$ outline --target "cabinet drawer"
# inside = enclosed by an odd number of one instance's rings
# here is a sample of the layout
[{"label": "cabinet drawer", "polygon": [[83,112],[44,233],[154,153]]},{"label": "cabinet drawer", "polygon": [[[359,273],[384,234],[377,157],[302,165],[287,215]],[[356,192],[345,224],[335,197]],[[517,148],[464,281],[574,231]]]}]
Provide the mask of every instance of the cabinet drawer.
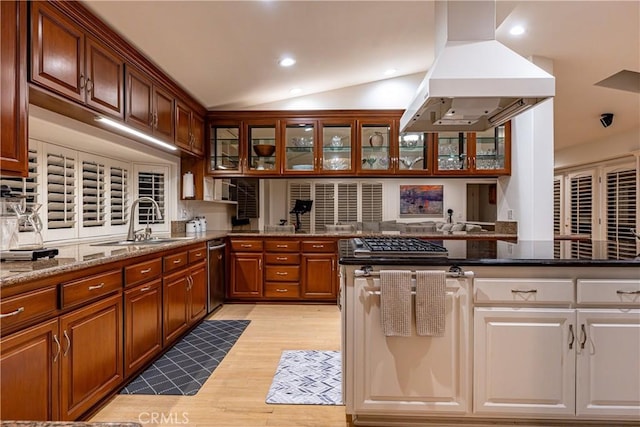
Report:
[{"label": "cabinet drawer", "polygon": [[302,241],[302,251],[306,253],[311,252],[324,252],[322,253],[336,252],[336,241]]},{"label": "cabinet drawer", "polygon": [[188,264],[188,252],[181,252],[171,255],[165,256],[163,259],[164,271],[165,273],[186,267]]},{"label": "cabinet drawer", "polygon": [[577,282],[577,302],[581,304],[610,304],[626,306],[629,305],[640,305],[640,280],[628,279],[630,280],[593,280],[579,279]]},{"label": "cabinet drawer", "polygon": [[539,303],[572,303],[574,299],[573,281],[570,279],[517,279],[490,278],[486,279],[474,279],[474,298],[477,303],[541,304]]},{"label": "cabinet drawer", "polygon": [[271,252],[298,252],[300,249],[300,241],[265,241],[265,250]]},{"label": "cabinet drawer", "polygon": [[81,303],[92,300],[122,288],[122,272],[118,269],[71,282],[61,284],[61,308],[66,308]]},{"label": "cabinet drawer", "polygon": [[189,264],[192,264],[204,259],[206,259],[207,253],[206,248],[207,247],[203,246],[202,247],[194,249],[189,250],[188,255],[188,260]]},{"label": "cabinet drawer", "polygon": [[286,283],[270,282],[265,284],[264,291],[264,296],[270,298],[300,298],[299,284]]},{"label": "cabinet drawer", "polygon": [[265,263],[268,265],[280,264],[299,265],[300,263],[300,254],[281,253],[276,254],[265,254]]},{"label": "cabinet drawer", "polygon": [[265,281],[283,281],[287,282],[292,281],[299,281],[299,266],[271,266],[267,265],[265,272]]},{"label": "cabinet drawer", "polygon": [[3,298],[0,304],[0,329],[4,335],[12,326],[19,325],[23,325],[31,321],[45,316],[56,311],[57,307],[57,297],[56,286],[46,288],[9,298]]},{"label": "cabinet drawer", "polygon": [[130,286],[145,281],[154,279],[158,277],[162,274],[162,261],[160,257],[155,259],[125,267],[125,286]]},{"label": "cabinet drawer", "polygon": [[233,251],[242,252],[247,252],[262,251],[263,247],[263,241],[259,240],[231,240],[231,247]]}]

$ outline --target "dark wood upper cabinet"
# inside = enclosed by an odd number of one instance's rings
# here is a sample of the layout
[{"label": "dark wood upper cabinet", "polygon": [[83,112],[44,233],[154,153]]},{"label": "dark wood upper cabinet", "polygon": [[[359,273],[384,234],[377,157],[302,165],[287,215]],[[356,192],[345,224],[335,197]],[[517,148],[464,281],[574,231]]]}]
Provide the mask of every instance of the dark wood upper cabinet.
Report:
[{"label": "dark wood upper cabinet", "polygon": [[1,88],[0,93],[0,169],[1,175],[27,176],[28,172],[27,110],[27,85],[26,81],[27,57],[27,3],[22,1],[1,1],[0,6],[0,21],[2,32],[0,43]]},{"label": "dark wood upper cabinet", "polygon": [[103,113],[120,118],[124,118],[123,99],[124,88],[123,79],[124,60],[116,53],[85,33],[79,25],[45,2],[33,2],[31,13],[31,81],[72,100],[85,104]]},{"label": "dark wood upper cabinet", "polygon": [[148,76],[131,66],[126,66],[126,95],[127,102],[125,112],[125,122],[146,132],[160,137],[165,140],[170,141],[174,141],[174,98],[171,93],[159,86],[151,79]]},{"label": "dark wood upper cabinet", "polygon": [[187,151],[199,156],[204,154],[204,120],[199,116],[187,105],[177,100],[175,112],[176,127],[175,142],[177,146]]}]

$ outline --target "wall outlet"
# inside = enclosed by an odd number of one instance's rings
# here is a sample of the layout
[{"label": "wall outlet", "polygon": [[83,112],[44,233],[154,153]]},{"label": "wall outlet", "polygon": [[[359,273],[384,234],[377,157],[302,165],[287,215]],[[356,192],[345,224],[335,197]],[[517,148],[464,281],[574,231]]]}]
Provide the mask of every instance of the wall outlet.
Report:
[{"label": "wall outlet", "polygon": [[510,210],[507,210],[507,219],[509,220],[513,220],[514,216],[513,214],[513,210],[512,209],[508,209]]}]

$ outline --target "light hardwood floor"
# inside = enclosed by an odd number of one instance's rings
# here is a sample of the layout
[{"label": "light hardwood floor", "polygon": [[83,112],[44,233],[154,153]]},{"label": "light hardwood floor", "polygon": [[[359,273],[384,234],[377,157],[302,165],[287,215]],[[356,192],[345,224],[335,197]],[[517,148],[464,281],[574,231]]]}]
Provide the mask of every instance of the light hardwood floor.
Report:
[{"label": "light hardwood floor", "polygon": [[213,319],[247,319],[252,321],[237,342],[200,390],[195,396],[168,396],[118,395],[90,420],[95,422],[120,421],[135,421],[147,426],[177,427],[240,426],[343,427],[347,425],[344,406],[304,405],[271,405],[264,402],[283,350],[340,350],[340,315],[336,305],[266,305],[234,304],[224,306],[208,318]]}]

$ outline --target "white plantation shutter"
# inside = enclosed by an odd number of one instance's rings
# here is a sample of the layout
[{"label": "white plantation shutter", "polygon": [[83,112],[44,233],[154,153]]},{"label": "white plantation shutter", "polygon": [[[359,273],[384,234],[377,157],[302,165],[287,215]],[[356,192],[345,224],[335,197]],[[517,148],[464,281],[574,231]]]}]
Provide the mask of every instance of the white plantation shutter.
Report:
[{"label": "white plantation shutter", "polygon": [[47,174],[46,181],[46,185],[48,197],[47,210],[47,225],[48,229],[75,228],[75,209],[76,187],[75,181],[76,169],[75,158],[62,154],[48,153],[46,157],[46,168]]},{"label": "white plantation shutter", "polygon": [[358,187],[357,183],[337,183],[337,189],[338,215],[337,222],[356,222],[358,215],[358,206],[357,191]]},{"label": "white plantation shutter", "polygon": [[165,202],[166,191],[165,188],[165,173],[161,172],[152,172],[140,171],[138,174],[138,193],[139,197],[149,197],[155,200],[159,206],[162,214],[162,219],[159,218],[153,203],[145,200],[141,201],[138,206],[138,224],[161,224],[165,222],[166,215]]},{"label": "white plantation shutter", "polygon": [[129,210],[128,202],[129,190],[129,172],[126,168],[118,167],[110,167],[110,195],[109,193],[110,201],[111,225],[122,225],[127,223]]},{"label": "white plantation shutter", "polygon": [[[28,155],[28,175],[26,178],[20,177],[2,176],[0,179],[0,184],[9,186],[13,194],[26,196],[25,202],[30,203],[38,203],[39,201],[37,189],[38,181],[38,159],[36,151],[30,148]],[[32,227],[28,222],[24,222],[20,226],[19,232],[28,231],[32,231]]]},{"label": "white plantation shutter", "polygon": [[[307,200],[311,200],[311,183],[307,182],[289,182],[288,195],[289,195],[288,212],[292,210],[295,205],[296,199]],[[300,215],[301,230],[307,232],[312,231],[310,226],[313,210],[309,213]],[[289,214],[289,224],[295,224],[296,220],[295,214]]]},{"label": "white plantation shutter", "polygon": [[622,170],[609,171],[606,175],[606,211],[607,215],[606,226],[608,245],[608,256],[623,259],[634,259],[637,253],[636,244],[636,239],[631,230],[637,228],[637,174],[635,168],[627,168]]},{"label": "white plantation shutter", "polygon": [[102,226],[105,222],[106,213],[105,182],[105,165],[101,163],[86,161],[82,161],[82,227],[91,227]]},{"label": "white plantation shutter", "polygon": [[[571,194],[571,234],[581,234],[592,235],[593,221],[593,174],[574,176],[570,178]],[[588,258],[592,258],[592,246],[591,242],[578,241],[572,243],[572,256],[581,259]]]},{"label": "white plantation shutter", "polygon": [[362,222],[382,221],[382,183],[367,183],[363,182],[362,185],[361,206],[362,218]]},{"label": "white plantation shutter", "polygon": [[315,193],[313,199],[313,208],[315,223],[315,231],[321,231],[326,230],[325,225],[333,225],[335,222],[334,218],[335,214],[335,183],[316,183],[314,187]]},{"label": "white plantation shutter", "polygon": [[[553,224],[553,228],[554,234],[561,234],[563,230],[562,226],[561,191],[561,186],[562,182],[560,177],[554,178],[553,185],[553,203],[554,209]],[[554,240],[554,258],[559,259],[561,252],[560,245],[560,241]]]}]

